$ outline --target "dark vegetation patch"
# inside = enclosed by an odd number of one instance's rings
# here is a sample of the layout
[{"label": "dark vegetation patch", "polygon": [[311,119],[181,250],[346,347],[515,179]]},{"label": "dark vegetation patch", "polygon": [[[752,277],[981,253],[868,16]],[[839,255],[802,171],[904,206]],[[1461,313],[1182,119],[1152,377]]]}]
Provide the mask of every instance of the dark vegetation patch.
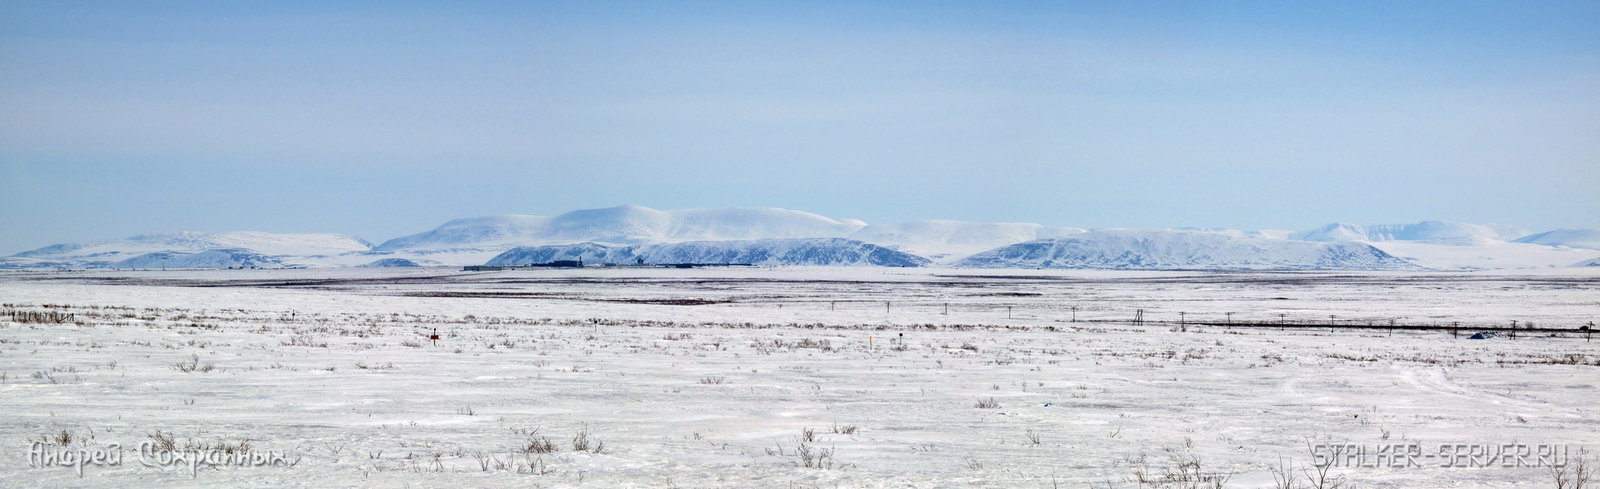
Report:
[{"label": "dark vegetation patch", "polygon": [[451,298],[496,298],[519,299],[578,299],[561,293],[539,292],[512,292],[490,291],[420,291],[416,292],[406,292],[399,295],[406,297]]},{"label": "dark vegetation patch", "polygon": [[586,298],[563,293],[537,292],[472,291],[417,291],[398,294],[405,297],[448,298],[528,299],[572,300],[577,301],[638,304],[689,306],[731,303],[735,301],[697,298]]},{"label": "dark vegetation patch", "polygon": [[622,299],[592,299],[593,301],[600,302],[639,304],[664,305],[677,305],[684,306],[707,305],[732,303],[734,301],[693,298],[669,299],[637,299],[626,298]]}]

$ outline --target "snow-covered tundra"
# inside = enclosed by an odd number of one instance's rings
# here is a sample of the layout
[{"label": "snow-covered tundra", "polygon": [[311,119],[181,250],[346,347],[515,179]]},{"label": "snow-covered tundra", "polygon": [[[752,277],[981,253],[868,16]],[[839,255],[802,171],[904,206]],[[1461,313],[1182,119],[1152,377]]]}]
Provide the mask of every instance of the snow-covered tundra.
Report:
[{"label": "snow-covered tundra", "polygon": [[[598,269],[462,273],[447,268],[158,272],[8,272],[0,276],[0,448],[0,487],[1279,487],[1290,476],[1296,487],[1461,487],[1556,487],[1556,462],[1571,469],[1600,443],[1600,347],[1577,329],[1600,315],[1596,270],[1574,269],[1515,274],[1386,272],[1294,273],[1104,272],[860,268]],[[1479,341],[1469,335],[1514,323],[1520,329]]]}]

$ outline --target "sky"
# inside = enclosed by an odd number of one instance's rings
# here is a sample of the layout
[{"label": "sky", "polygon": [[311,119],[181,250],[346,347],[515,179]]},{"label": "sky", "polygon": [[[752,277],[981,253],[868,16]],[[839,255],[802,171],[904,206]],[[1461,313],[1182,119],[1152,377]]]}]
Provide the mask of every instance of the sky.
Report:
[{"label": "sky", "polygon": [[937,2],[31,2],[0,0],[0,235],[0,254],[48,245],[182,230],[346,233],[375,242],[432,228],[451,218],[499,214],[552,215],[575,209],[634,204],[657,208],[780,207],[881,223],[937,218],[1096,227],[1307,229],[1336,221],[1368,224],[1444,220],[1518,225],[1534,231],[1600,224],[1600,2]]}]

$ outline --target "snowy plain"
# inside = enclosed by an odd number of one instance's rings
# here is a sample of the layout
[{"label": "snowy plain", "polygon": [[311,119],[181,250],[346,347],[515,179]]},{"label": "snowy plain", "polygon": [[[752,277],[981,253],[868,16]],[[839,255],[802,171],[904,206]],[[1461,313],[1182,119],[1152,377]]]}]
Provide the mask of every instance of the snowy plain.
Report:
[{"label": "snowy plain", "polygon": [[[1600,346],[1576,332],[1469,340],[1473,329],[1518,324],[1572,329],[1600,317],[1600,269],[1570,269],[1488,272],[1162,272],[839,268],[764,268],[531,270],[467,274],[453,268],[66,272],[0,272],[0,302],[9,311],[71,313],[66,323],[0,321],[0,449],[11,451],[0,471],[0,487],[1143,487],[1136,478],[1191,460],[1228,481],[1222,487],[1272,487],[1274,467],[1309,464],[1309,443],[1551,444],[1600,450]],[[65,430],[72,446],[136,445],[159,434],[187,443],[287,451],[295,466],[161,470],[132,463],[84,468],[28,467],[25,455],[33,440],[56,439]],[[1553,487],[1548,468],[1334,467],[1350,487]],[[1354,328],[1390,322],[1415,325],[1461,325],[1459,332]],[[1227,320],[1283,327],[1202,326]],[[588,451],[573,449],[579,432],[591,438]],[[1130,323],[1141,308],[1146,324]]]}]

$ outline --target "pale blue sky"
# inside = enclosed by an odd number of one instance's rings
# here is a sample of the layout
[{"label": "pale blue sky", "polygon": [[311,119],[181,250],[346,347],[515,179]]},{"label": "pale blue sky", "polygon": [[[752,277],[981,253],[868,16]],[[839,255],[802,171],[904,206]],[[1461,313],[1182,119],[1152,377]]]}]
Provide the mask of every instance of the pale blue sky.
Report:
[{"label": "pale blue sky", "polygon": [[180,230],[352,233],[375,242],[427,229],[451,218],[504,213],[543,214],[629,203],[659,208],[771,206],[881,222],[934,218],[1036,222],[1063,226],[1309,228],[1332,221],[1383,223],[1431,219],[1507,223],[1535,229],[1600,225],[1600,2],[1114,2],[1061,5],[1057,2],[809,2],[805,3],[705,2],[526,4],[522,2],[0,2],[0,254],[61,242]]}]

